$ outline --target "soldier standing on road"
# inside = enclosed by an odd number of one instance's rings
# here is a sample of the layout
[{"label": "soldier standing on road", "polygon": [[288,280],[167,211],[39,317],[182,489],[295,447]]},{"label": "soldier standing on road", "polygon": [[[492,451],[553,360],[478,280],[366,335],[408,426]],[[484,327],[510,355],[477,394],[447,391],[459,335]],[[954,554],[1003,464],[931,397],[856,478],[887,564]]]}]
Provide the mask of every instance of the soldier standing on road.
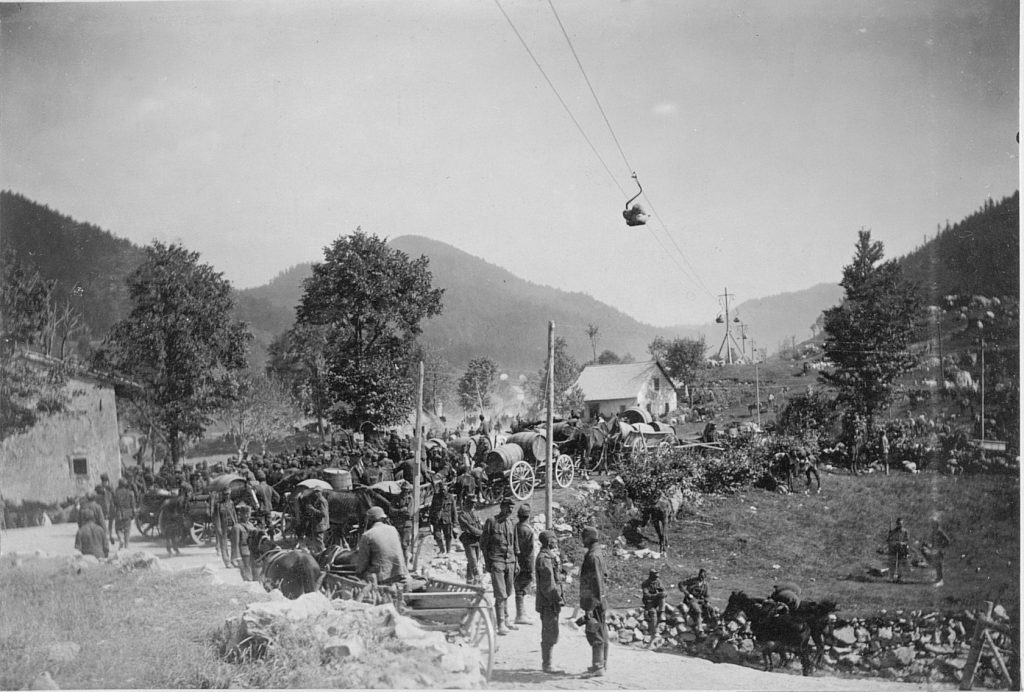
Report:
[{"label": "soldier standing on road", "polygon": [[242,504],[237,509],[238,522],[232,527],[233,536],[232,545],[233,543],[232,564],[238,564],[243,581],[256,581],[255,569],[249,546],[249,536],[258,529],[250,520],[250,509],[248,505]]},{"label": "soldier standing on road", "polygon": [[480,584],[481,578],[479,565],[481,558],[480,539],[483,532],[483,528],[479,518],[474,510],[474,501],[472,496],[465,496],[463,499],[462,508],[458,516],[460,531],[459,538],[463,545],[467,561],[466,579],[469,584]]},{"label": "soldier standing on road", "polygon": [[588,526],[582,530],[582,543],[588,549],[583,560],[580,577],[580,607],[583,613],[586,638],[592,649],[592,664],[585,673],[585,677],[602,677],[607,667],[607,659],[609,644],[605,613],[607,605],[605,582],[607,574],[603,553],[599,541],[599,535],[596,528]]},{"label": "soldier standing on road", "polygon": [[525,596],[529,587],[533,580],[534,533],[529,521],[531,509],[528,505],[522,504],[517,511],[518,522],[515,527],[519,551],[517,559],[517,567],[514,581],[516,612],[515,624],[532,625],[533,621],[527,616],[527,611],[524,605]]},{"label": "soldier standing on road", "polygon": [[212,517],[215,536],[215,547],[223,562],[225,567],[232,567],[232,555],[236,550],[233,545],[233,528],[237,520],[235,508],[228,489],[221,491],[216,491],[210,494],[210,513]]},{"label": "soldier standing on road", "polygon": [[507,613],[507,600],[514,591],[514,571],[519,553],[515,527],[511,515],[511,509],[514,503],[510,498],[504,498],[500,504],[500,511],[496,516],[488,519],[484,525],[480,543],[486,570],[490,573],[492,582],[495,612],[498,634],[504,637],[511,630],[517,630],[517,626],[510,622]]},{"label": "soldier standing on road", "polygon": [[430,510],[430,520],[433,530],[433,536],[437,545],[438,553],[450,554],[453,535],[453,528],[457,521],[454,497],[450,494],[444,483],[436,483]]},{"label": "soldier standing on road", "polygon": [[541,640],[542,668],[545,673],[556,674],[563,672],[553,669],[551,661],[553,648],[558,640],[559,630],[558,619],[561,608],[564,604],[561,584],[562,578],[561,563],[558,554],[557,537],[552,531],[542,531],[539,536],[540,548],[535,562],[536,584],[535,610],[539,613],[541,624]]},{"label": "soldier standing on road", "polygon": [[895,527],[889,531],[886,539],[889,558],[891,581],[895,583],[901,583],[905,573],[909,571],[909,533],[904,527],[902,518],[897,518]]},{"label": "soldier standing on road", "polygon": [[116,535],[118,539],[119,549],[126,549],[128,545],[132,521],[137,513],[137,505],[135,495],[130,488],[127,479],[122,476],[118,482],[118,487],[113,494],[113,513]]}]

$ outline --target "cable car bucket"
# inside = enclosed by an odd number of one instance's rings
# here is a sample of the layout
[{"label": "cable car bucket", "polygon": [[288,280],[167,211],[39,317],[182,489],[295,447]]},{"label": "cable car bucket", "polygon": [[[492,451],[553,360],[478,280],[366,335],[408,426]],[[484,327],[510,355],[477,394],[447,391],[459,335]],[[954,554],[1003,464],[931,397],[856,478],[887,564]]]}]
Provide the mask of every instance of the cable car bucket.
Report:
[{"label": "cable car bucket", "polygon": [[639,190],[637,194],[626,202],[625,209],[622,214],[629,227],[645,225],[649,217],[644,211],[640,204],[633,204],[632,208],[630,205],[644,192],[635,172],[633,172],[632,177],[637,183]]}]

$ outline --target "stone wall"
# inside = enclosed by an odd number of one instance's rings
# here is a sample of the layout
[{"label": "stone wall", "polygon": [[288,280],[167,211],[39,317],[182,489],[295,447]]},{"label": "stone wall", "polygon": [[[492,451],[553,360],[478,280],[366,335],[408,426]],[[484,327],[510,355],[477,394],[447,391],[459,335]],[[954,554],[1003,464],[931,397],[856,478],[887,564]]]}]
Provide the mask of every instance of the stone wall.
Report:
[{"label": "stone wall", "polygon": [[115,486],[121,468],[116,402],[113,388],[92,380],[70,378],[67,387],[70,399],[66,412],[41,418],[30,430],[0,441],[0,491],[9,505],[31,500],[46,503],[60,502],[67,498],[82,495],[100,483],[100,474],[107,473]]}]

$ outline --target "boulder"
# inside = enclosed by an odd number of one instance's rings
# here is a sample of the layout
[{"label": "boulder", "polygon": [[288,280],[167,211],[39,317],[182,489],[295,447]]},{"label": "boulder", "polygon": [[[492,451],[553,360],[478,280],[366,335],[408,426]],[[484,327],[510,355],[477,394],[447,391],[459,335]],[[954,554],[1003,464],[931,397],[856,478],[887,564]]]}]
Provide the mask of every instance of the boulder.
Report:
[{"label": "boulder", "polygon": [[881,664],[883,668],[899,668],[910,665],[915,660],[916,656],[914,648],[907,646],[903,646],[884,652],[881,657]]},{"label": "boulder", "polygon": [[714,650],[714,654],[719,662],[732,663],[738,663],[744,658],[735,643],[724,639]]},{"label": "boulder", "polygon": [[880,627],[877,634],[878,639],[883,640],[891,640],[893,637],[893,631],[891,627]]},{"label": "boulder", "polygon": [[631,615],[623,621],[623,627],[630,629],[636,628],[639,626],[639,622],[636,617]]},{"label": "boulder", "polygon": [[629,644],[633,642],[635,638],[634,635],[634,631],[631,629],[623,629],[618,632],[618,640],[620,644]]},{"label": "boulder", "polygon": [[833,631],[833,637],[840,645],[849,646],[853,644],[857,641],[857,636],[854,627],[846,626],[838,628]]}]

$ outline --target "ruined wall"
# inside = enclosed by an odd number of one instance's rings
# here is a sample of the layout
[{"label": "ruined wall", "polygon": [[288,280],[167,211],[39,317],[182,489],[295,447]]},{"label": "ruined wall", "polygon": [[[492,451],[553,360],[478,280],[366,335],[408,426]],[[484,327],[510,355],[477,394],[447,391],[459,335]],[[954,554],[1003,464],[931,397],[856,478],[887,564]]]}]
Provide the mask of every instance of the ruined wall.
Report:
[{"label": "ruined wall", "polygon": [[93,381],[71,378],[67,386],[71,399],[66,412],[41,418],[33,428],[0,442],[0,491],[8,503],[17,503],[28,500],[50,503],[81,495],[100,483],[100,474],[108,473],[115,487],[121,466],[116,401],[113,389]]}]

